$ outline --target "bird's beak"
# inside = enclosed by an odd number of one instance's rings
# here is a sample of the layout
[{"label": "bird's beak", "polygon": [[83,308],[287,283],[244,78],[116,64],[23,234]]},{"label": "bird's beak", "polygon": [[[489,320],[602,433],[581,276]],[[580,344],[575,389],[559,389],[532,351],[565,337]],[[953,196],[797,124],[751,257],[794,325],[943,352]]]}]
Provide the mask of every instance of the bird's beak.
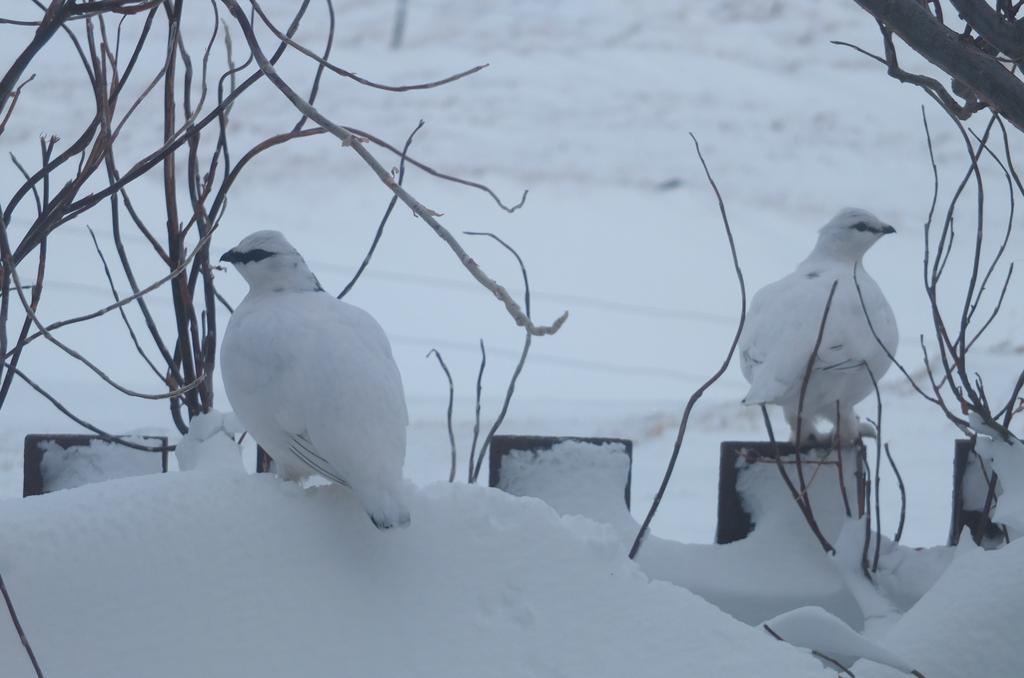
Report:
[{"label": "bird's beak", "polygon": [[891,226],[887,224],[884,224],[882,230],[882,234],[892,234],[896,233],[896,230]]},{"label": "bird's beak", "polygon": [[219,261],[224,262],[233,263],[238,260],[238,254],[233,248],[227,251],[220,257]]}]

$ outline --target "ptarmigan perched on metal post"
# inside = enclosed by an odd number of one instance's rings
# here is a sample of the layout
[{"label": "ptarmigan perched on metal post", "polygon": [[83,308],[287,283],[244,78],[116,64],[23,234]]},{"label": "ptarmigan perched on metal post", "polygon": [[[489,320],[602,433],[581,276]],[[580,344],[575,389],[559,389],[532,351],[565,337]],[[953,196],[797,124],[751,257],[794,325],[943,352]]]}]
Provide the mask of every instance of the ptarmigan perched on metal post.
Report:
[{"label": "ptarmigan perched on metal post", "polygon": [[236,415],[259,444],[271,455],[282,477],[293,479],[315,473],[351,489],[378,529],[407,525],[411,519],[400,495],[408,419],[401,376],[384,331],[370,314],[325,292],[296,249],[278,231],[266,230],[251,234],[220,258],[234,265],[249,284],[249,292],[231,316],[221,350],[221,364],[226,393]]},{"label": "ptarmigan perched on metal post", "polygon": [[[863,270],[862,259],[867,250],[883,236],[896,230],[863,209],[845,208],[822,228],[815,248],[794,272],[760,290],[753,298],[739,345],[742,372],[752,387],[742,402],[751,405],[772,403],[782,407],[795,439],[801,387],[832,285],[838,283],[805,394],[800,432],[805,441],[814,437],[814,421],[824,419],[833,425],[833,437],[845,445],[856,440],[860,434],[870,432],[870,427],[860,427],[852,407],[873,391],[871,376],[879,380],[892,363],[888,355],[894,354],[898,343],[898,328],[892,311],[877,283]],[[854,270],[864,299],[863,308],[854,279]],[[835,432],[838,402],[839,430]]]}]

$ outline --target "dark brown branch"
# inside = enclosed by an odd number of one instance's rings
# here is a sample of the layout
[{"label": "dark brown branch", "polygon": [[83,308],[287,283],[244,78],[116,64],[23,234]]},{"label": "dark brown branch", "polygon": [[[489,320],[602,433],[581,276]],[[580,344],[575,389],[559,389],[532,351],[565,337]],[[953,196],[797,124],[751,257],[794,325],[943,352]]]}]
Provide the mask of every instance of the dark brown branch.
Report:
[{"label": "dark brown branch", "polygon": [[[825,305],[813,348],[807,362],[801,383],[798,400],[798,406],[795,431],[796,466],[803,506],[802,507],[811,523],[816,523],[813,516],[813,510],[803,470],[801,449],[803,422],[803,417],[806,393],[809,383],[820,348],[835,292],[838,285],[838,279],[832,283]],[[838,438],[840,432],[838,427],[835,433]]]},{"label": "dark brown branch", "polygon": [[873,423],[875,430],[876,455],[875,460],[875,476],[873,488],[875,501],[874,506],[876,540],[871,569],[872,573],[877,573],[880,554],[881,540],[882,536],[880,502],[880,476],[881,472],[882,438],[883,433],[882,424],[883,407],[881,395],[877,380],[869,366],[865,362],[864,367],[868,374],[871,381],[876,399],[876,419]]},{"label": "dark brown branch", "polygon": [[236,20],[263,73],[300,111],[329,131],[346,145],[351,147],[370,167],[382,182],[392,190],[418,217],[422,218],[449,247],[472,276],[500,300],[517,324],[523,327],[532,335],[546,335],[556,333],[568,317],[567,311],[549,326],[538,326],[524,313],[519,305],[503,287],[486,275],[452,235],[436,218],[436,213],[427,208],[398,184],[390,174],[365,147],[357,137],[343,127],[333,123],[296,93],[277,73],[273,65],[264,55],[248,20],[235,0],[221,0]]},{"label": "dark brown branch", "polygon": [[0,135],[2,135],[8,122],[12,115],[23,88],[33,80],[37,76],[33,73],[31,76],[19,85],[17,87],[11,96],[11,100],[6,112],[0,122]]},{"label": "dark brown branch", "polygon": [[989,4],[982,0],[950,0],[962,19],[981,36],[984,40],[1011,59],[1016,60],[1024,58],[1024,27],[1017,23],[1009,23],[1003,20]]},{"label": "dark brown branch", "polygon": [[[202,239],[182,263],[166,275],[137,292],[123,298],[119,301],[94,311],[55,322],[44,327],[46,331],[51,332],[62,327],[83,322],[99,317],[130,303],[150,293],[163,285],[181,271],[186,269],[188,265],[201,249],[201,245],[205,244],[212,235],[212,231]],[[37,331],[26,339],[26,344],[45,335],[44,331]],[[10,357],[10,353],[6,353],[5,359]]]},{"label": "dark brown branch", "polygon": [[899,543],[901,539],[906,517],[906,504],[907,502],[906,489],[901,475],[890,451],[889,444],[885,443],[884,448],[888,461],[897,481],[900,494],[901,505],[900,506],[900,515],[897,529],[894,535],[894,542]]},{"label": "dark brown branch", "polygon": [[[329,14],[328,34],[323,54],[317,68],[311,88],[309,97],[307,99],[310,105],[315,105],[316,99],[318,95],[321,81],[326,68],[326,63],[329,61],[334,42],[336,23],[336,19],[333,0],[324,0]],[[301,130],[308,118],[303,114],[294,127],[292,131],[296,132]],[[216,7],[216,0],[211,1]]]},{"label": "dark brown branch", "polygon": [[435,88],[456,81],[480,71],[489,66],[489,64],[482,64],[439,80],[424,83],[408,85],[387,85],[368,80],[335,65],[280,32],[264,13],[262,9],[256,0],[249,0],[252,6],[263,22],[278,39],[332,72],[369,87],[392,92],[403,92]]},{"label": "dark brown branch", "polygon": [[480,429],[481,402],[482,390],[482,382],[487,360],[485,346],[482,337],[479,342],[481,358],[476,383],[474,425],[469,457],[469,463],[467,473],[467,482],[472,482],[473,478],[474,462]]},{"label": "dark brown branch", "polygon": [[449,390],[449,394],[446,418],[451,453],[448,483],[454,482],[456,472],[457,460],[457,451],[453,425],[454,386],[451,374],[443,358],[437,349],[431,349],[427,354],[427,358],[434,354],[443,371],[447,379]]},{"label": "dark brown branch", "polygon": [[[768,436],[771,449],[778,470],[799,509],[812,532],[818,540],[823,549],[828,553],[834,554],[835,550],[822,532],[814,516],[808,510],[801,492],[792,481],[782,462],[782,456],[778,446],[766,407],[762,403],[760,407]],[[797,455],[802,454],[798,444],[794,450]]]},{"label": "dark brown branch", "polygon": [[635,559],[641,547],[666,491],[679,455],[692,409],[703,395],[724,373],[730,364],[738,344],[746,318],[747,301],[745,283],[723,198],[702,154],[696,137],[690,132],[698,158],[717,200],[721,218],[728,242],[733,266],[740,290],[740,316],[734,336],[726,355],[718,369],[696,390],[692,393],[684,408],[668,465],[658,490],[631,547],[629,554],[630,559]]},{"label": "dark brown branch", "polygon": [[[162,374],[145,352],[131,324],[123,307],[119,307],[119,313],[133,343],[137,351],[144,361],[159,378],[163,380]],[[102,267],[113,297],[115,301],[119,301],[120,297],[115,284],[111,271],[93,230],[90,226],[86,226],[92,240],[95,250],[100,259]]]},{"label": "dark brown branch", "polygon": [[[47,244],[45,240],[40,244],[35,283],[32,288],[30,304],[33,311],[37,309],[42,294],[46,271],[47,249]],[[17,367],[24,349],[26,337],[31,328],[31,319],[27,314],[24,319],[14,348],[9,359],[10,366]],[[4,340],[0,346],[6,356],[7,342],[6,332],[7,310],[9,302],[9,290],[4,291],[3,310],[0,314],[0,331]],[[9,369],[0,384],[0,409],[5,402],[13,382],[14,373]],[[5,286],[9,288],[10,276],[5,276],[4,280]],[[51,148],[44,148],[44,160],[47,153]]]},{"label": "dark brown branch", "polygon": [[[842,664],[833,658],[816,650],[810,649],[811,654],[835,666],[841,674],[845,674],[851,678],[855,678],[854,674]],[[781,642],[788,642],[769,626],[767,623],[761,625],[772,637]]]},{"label": "dark brown branch", "polygon": [[[1002,114],[1019,129],[1024,130],[1024,84],[1000,62],[968,42],[961,40],[959,35],[942,24],[921,4],[915,0],[855,0],[858,4],[884,26],[884,32],[893,31],[913,49],[957,81],[968,83],[981,102]],[[967,106],[961,106],[933,79],[893,70],[890,61],[890,73],[895,77],[930,90],[943,101],[944,108],[964,120],[977,109],[969,102]]]},{"label": "dark brown branch", "polygon": [[[505,212],[513,213],[522,208],[525,204],[529,191],[525,190],[516,204],[508,205],[499,197],[495,191],[486,185],[441,172],[421,161],[410,156],[406,158],[408,163],[436,178],[476,189],[487,193],[496,204]],[[402,154],[401,150],[367,131],[348,126],[343,126],[347,131],[378,146],[398,156]],[[328,133],[327,129],[320,127],[305,129],[300,136],[314,135]]]},{"label": "dark brown branch", "polygon": [[846,516],[851,519],[852,515],[845,481],[842,442],[838,433],[841,429],[841,420],[840,401],[836,399],[836,417],[834,443],[834,450],[836,455],[838,476],[841,494],[844,506]]},{"label": "dark brown branch", "polygon": [[26,67],[62,25],[68,16],[63,0],[52,0],[33,37],[29,44],[18,56],[0,81],[0,109],[6,103],[9,96],[11,96],[16,84],[20,79]]},{"label": "dark brown branch", "polygon": [[[517,381],[525,365],[532,342],[532,334],[526,330],[522,350],[518,361],[512,373],[500,411],[483,441],[469,480],[471,483],[476,482],[481,471],[483,462],[489,450],[493,438],[504,421],[514,395]],[[496,235],[485,232],[464,232],[468,235],[477,236],[486,236],[492,238],[513,255],[519,265],[524,285],[524,300],[525,312],[528,318],[531,312],[530,301],[530,289],[527,271],[524,263],[517,251]],[[482,376],[483,363],[477,384]]]},{"label": "dark brown branch", "polygon": [[105,441],[119,444],[134,449],[145,451],[169,451],[174,449],[174,445],[164,446],[149,446],[135,443],[126,438],[112,434],[94,425],[72,413],[55,397],[26,375],[19,369],[7,363],[5,367],[12,370],[16,375],[47,400],[59,411],[74,422],[98,435]]},{"label": "dark brown branch", "polygon": [[8,612],[21,642],[30,660],[37,677],[38,678],[45,678],[26,634],[21,624],[8,590],[1,574],[0,575],[0,593],[2,593]]},{"label": "dark brown branch", "polygon": [[[369,249],[350,281],[336,297],[341,300],[354,286],[367,267],[380,241],[387,223],[398,201],[398,197],[395,193],[391,198],[376,231]],[[401,187],[405,176],[405,166],[408,150],[416,134],[425,124],[422,119],[409,135],[402,150],[397,175],[397,182]]]},{"label": "dark brown branch", "polygon": [[[177,135],[171,143],[165,144],[135,164],[116,182],[95,193],[89,194],[77,200],[72,200],[87,176],[62,190],[59,202],[55,201],[54,206],[49,213],[34,223],[14,253],[15,262],[19,262],[37,245],[40,238],[61,223],[66,223],[108,196],[116,192],[147,172],[187,142],[192,135],[196,134],[221,115],[249,87],[264,76],[263,71],[259,70],[251,75],[234,89],[206,115],[195,121],[190,121],[188,132]],[[55,160],[62,161],[85,148],[100,123],[96,118],[74,147],[74,153],[71,148]],[[304,12],[309,0],[304,0],[289,29],[290,35],[298,28],[299,20]],[[271,67],[280,59],[287,47],[283,42],[269,59]],[[23,185],[11,200],[16,203],[29,189]],[[8,204],[4,217],[8,217],[14,205]]]}]

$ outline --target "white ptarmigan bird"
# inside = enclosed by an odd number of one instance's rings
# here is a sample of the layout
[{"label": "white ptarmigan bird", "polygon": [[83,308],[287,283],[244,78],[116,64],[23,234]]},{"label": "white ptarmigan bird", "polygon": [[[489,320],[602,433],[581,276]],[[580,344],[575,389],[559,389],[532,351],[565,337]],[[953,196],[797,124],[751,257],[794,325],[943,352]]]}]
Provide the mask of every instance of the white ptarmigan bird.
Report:
[{"label": "white ptarmigan bird", "polygon": [[401,497],[408,417],[401,377],[385,333],[372,315],[325,292],[297,250],[276,230],[255,231],[220,258],[234,265],[249,284],[249,291],[230,318],[221,350],[222,374],[228,399],[240,421],[274,460],[279,474],[290,480],[315,473],[351,489],[378,529],[407,525],[411,519]]},{"label": "white ptarmigan bird", "polygon": [[[860,426],[852,407],[873,391],[872,374],[879,380],[892,363],[886,352],[894,354],[899,340],[896,319],[879,286],[863,268],[862,259],[867,250],[883,236],[896,231],[865,210],[846,207],[821,229],[815,248],[793,273],[761,289],[753,298],[739,343],[742,372],[752,386],[743,401],[746,405],[775,404],[782,407],[795,439],[801,386],[815,343],[832,283],[838,283],[806,391],[800,430],[803,442],[815,436],[815,420],[825,420],[833,425],[833,437],[846,445],[872,429]],[[862,307],[854,279],[854,270],[865,302]],[[836,432],[837,404],[840,423]]]}]

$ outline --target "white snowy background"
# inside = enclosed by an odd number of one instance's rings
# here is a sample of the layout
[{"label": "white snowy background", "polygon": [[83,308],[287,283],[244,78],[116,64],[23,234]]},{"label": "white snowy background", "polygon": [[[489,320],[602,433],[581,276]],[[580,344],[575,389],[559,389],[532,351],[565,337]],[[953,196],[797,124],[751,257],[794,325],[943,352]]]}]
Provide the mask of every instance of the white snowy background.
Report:
[{"label": "white snowy background", "polygon": [[[738,317],[739,297],[718,212],[687,133],[696,134],[726,200],[749,293],[788,272],[811,249],[818,227],[843,205],[866,207],[898,230],[868,253],[866,266],[887,294],[902,328],[899,357],[916,369],[921,365],[917,336],[931,329],[920,273],[922,228],[931,198],[932,179],[921,121],[922,92],[887,78],[880,64],[828,41],[843,40],[879,50],[878,26],[852,2],[663,2],[656,0],[524,1],[412,0],[403,48],[387,49],[394,3],[339,1],[334,62],[379,82],[402,83],[435,79],[477,64],[490,63],[482,72],[443,88],[402,94],[373,91],[327,74],[317,106],[332,119],[400,144],[421,118],[426,121],[409,154],[447,173],[486,183],[510,203],[529,188],[527,204],[515,214],[504,214],[485,194],[408,169],[405,186],[454,230],[492,230],[518,249],[529,267],[535,320],[546,323],[568,308],[571,318],[556,336],[535,340],[503,433],[621,436],[634,439],[633,514],[642,519],[664,470],[683,403],[724,357]],[[373,312],[390,335],[405,382],[412,420],[405,476],[420,486],[447,478],[446,381],[427,350],[442,351],[455,378],[457,437],[464,456],[471,432],[479,337],[488,344],[483,426],[490,426],[523,336],[488,292],[476,284],[426,225],[398,206],[369,270],[347,299]],[[328,137],[291,142],[255,160],[236,184],[213,248],[216,256],[253,230],[271,227],[286,232],[328,290],[341,290],[363,257],[389,195],[358,158]],[[759,413],[738,404],[747,387],[735,364],[696,409],[674,479],[652,530],[662,539],[707,544],[714,538],[719,442],[763,438]],[[909,495],[904,544],[927,547],[945,543],[949,525],[954,429],[891,369],[881,385],[886,408],[883,433],[900,465]],[[41,133],[71,138],[93,107],[72,49],[60,35],[30,69],[37,72],[0,142],[0,150],[32,164]],[[36,341],[21,366],[84,418],[112,431],[174,434],[165,404],[126,399],[55,350]],[[93,225],[104,249],[114,252],[104,206],[53,236],[41,318],[53,320],[109,303],[109,292],[85,225]],[[78,429],[17,381],[0,418],[0,497],[19,497],[24,434]],[[161,390],[131,347],[121,320],[112,316],[65,330],[62,337],[121,381],[140,390]],[[1024,297],[1012,289],[1000,317],[975,352],[991,393],[1003,394],[1023,359]],[[262,82],[243,96],[231,115],[236,149],[290,128],[298,117],[277,90]],[[184,487],[142,478],[127,488],[162,530],[158,516],[182,512],[198,524]],[[944,193],[966,169],[959,132],[927,103]],[[289,489],[256,495],[204,480],[199,494],[263,502],[253,513],[315,520]],[[82,516],[106,491],[99,485],[52,500],[105,542],[120,519],[115,507]],[[477,490],[441,491],[422,507],[425,522],[447,520],[468,539],[488,532],[461,513]],[[519,293],[519,271],[507,253],[488,239],[464,237],[462,242],[487,272]],[[134,184],[133,197],[158,232],[162,227],[162,184],[153,172]],[[119,143],[125,159],[157,147],[160,126],[134,124]],[[318,50],[326,34],[326,10],[316,1],[296,39]],[[197,4],[186,12],[185,35],[197,44],[209,39],[210,8]],[[10,62],[28,39],[30,29],[0,25],[0,64]],[[899,506],[895,479],[883,474],[882,531],[891,536]],[[504,526],[529,549],[544,549],[524,536],[549,519],[512,513]],[[988,167],[990,224],[1003,225],[1002,175]],[[229,506],[210,531],[227,534],[251,513],[243,506]],[[279,67],[294,82],[308,83],[314,68],[292,54]],[[244,294],[244,282],[230,269],[217,275],[218,288],[233,302]],[[128,248],[153,266],[144,280],[162,275],[145,242],[127,229]],[[545,666],[540,659],[532,675],[593,675],[591,666]],[[164,55],[159,38],[143,53],[143,73],[155,73]],[[3,502],[4,530],[18,530],[21,502]],[[286,24],[293,2],[263,2],[280,26]],[[150,297],[153,310],[172,322],[169,295],[163,290]],[[376,564],[417,552],[407,544],[372,556]],[[0,187],[20,184],[15,167],[1,163]],[[421,583],[429,587],[447,565],[433,561]],[[1010,244],[1007,260],[1019,262],[1024,246],[1019,235]],[[10,226],[15,241],[28,225],[28,210]],[[260,529],[289,533],[289,522],[282,517]],[[346,501],[324,490],[315,501],[332,506]],[[780,668],[792,657],[776,652],[780,675],[804,675]],[[243,585],[259,592],[276,584],[257,579]],[[84,546],[52,543],[53,555]],[[302,591],[294,604],[316,600],[316,591]],[[599,557],[628,572],[618,554]],[[138,115],[159,115],[158,103],[150,103]],[[328,594],[342,600],[352,592],[343,586]],[[230,409],[218,383],[217,408]],[[169,549],[189,542],[175,531]],[[508,506],[489,497],[497,516]],[[907,52],[907,67],[926,67]],[[175,630],[154,629],[166,642]],[[398,161],[375,149],[388,167]],[[28,532],[44,536],[46,521]],[[951,279],[964,262],[953,260]]]}]

